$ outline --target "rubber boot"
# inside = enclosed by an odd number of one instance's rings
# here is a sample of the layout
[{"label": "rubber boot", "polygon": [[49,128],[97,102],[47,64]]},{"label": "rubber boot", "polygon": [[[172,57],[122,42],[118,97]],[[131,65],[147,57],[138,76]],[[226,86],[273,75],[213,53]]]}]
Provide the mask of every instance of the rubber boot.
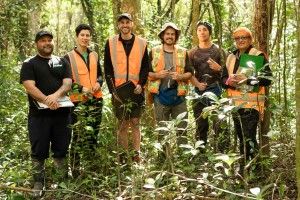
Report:
[{"label": "rubber boot", "polygon": [[45,174],[44,164],[44,160],[34,159],[32,159],[32,166],[34,182],[33,193],[34,191],[34,197],[41,197],[43,194]]},{"label": "rubber boot", "polygon": [[68,168],[67,159],[65,158],[56,158],[52,159],[54,160],[54,165],[56,169],[56,173],[58,177],[59,183],[64,182],[66,184],[67,184],[68,178]]}]

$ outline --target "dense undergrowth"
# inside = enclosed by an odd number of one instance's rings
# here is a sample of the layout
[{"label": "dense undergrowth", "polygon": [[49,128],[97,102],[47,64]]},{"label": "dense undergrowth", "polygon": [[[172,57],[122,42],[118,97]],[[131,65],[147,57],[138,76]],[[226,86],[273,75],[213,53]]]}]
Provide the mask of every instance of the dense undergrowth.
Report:
[{"label": "dense undergrowth", "polygon": [[[293,130],[293,116],[281,116],[279,123],[280,109],[273,106],[273,112],[270,138],[271,154],[269,158],[259,159],[263,167],[259,176],[250,176],[243,178],[236,173],[238,166],[237,161],[239,157],[234,133],[230,131],[231,144],[226,154],[221,154],[213,147],[217,146],[214,133],[210,130],[209,137],[210,141],[205,150],[201,142],[194,139],[195,126],[190,107],[189,108],[189,124],[187,129],[189,141],[188,145],[177,146],[174,137],[176,129],[175,125],[180,121],[180,117],[165,125],[162,129],[166,131],[166,136],[162,143],[157,143],[157,131],[150,124],[152,113],[148,111],[143,115],[143,119],[140,125],[142,130],[142,161],[139,165],[133,162],[131,152],[127,154],[127,162],[123,164],[119,163],[118,154],[122,152],[117,147],[115,134],[116,130],[116,120],[112,113],[110,99],[110,95],[106,93],[104,99],[103,117],[98,142],[98,147],[95,152],[85,151],[81,160],[80,176],[73,180],[70,173],[69,183],[59,183],[54,173],[52,159],[48,159],[46,163],[46,190],[42,199],[161,199],[288,199],[296,199],[297,193],[295,175],[295,157],[294,144],[295,136]],[[0,199],[32,199],[32,193],[28,189],[32,188],[32,183],[30,153],[30,146],[27,134],[27,98],[24,90],[18,79],[19,75],[20,64],[6,61],[7,65],[1,65],[0,108]],[[230,116],[229,113],[224,113],[222,101],[214,109],[223,114]],[[167,146],[168,154],[161,157],[163,146]],[[253,170],[254,166],[250,165],[248,169]]]}]

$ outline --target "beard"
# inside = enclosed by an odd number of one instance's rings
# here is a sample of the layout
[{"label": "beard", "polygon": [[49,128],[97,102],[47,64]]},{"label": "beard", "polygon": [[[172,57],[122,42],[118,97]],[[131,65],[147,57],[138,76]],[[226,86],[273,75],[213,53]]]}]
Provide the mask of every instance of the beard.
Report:
[{"label": "beard", "polygon": [[127,34],[131,32],[130,28],[129,28],[125,27],[127,28],[122,28],[121,31],[123,34]]},{"label": "beard", "polygon": [[167,38],[169,39],[164,40],[164,44],[171,45],[175,44],[175,40],[171,38]]},{"label": "beard", "polygon": [[54,46],[52,45],[48,45],[50,46],[41,46],[37,48],[39,53],[41,56],[46,56],[44,57],[49,56],[53,53]]}]

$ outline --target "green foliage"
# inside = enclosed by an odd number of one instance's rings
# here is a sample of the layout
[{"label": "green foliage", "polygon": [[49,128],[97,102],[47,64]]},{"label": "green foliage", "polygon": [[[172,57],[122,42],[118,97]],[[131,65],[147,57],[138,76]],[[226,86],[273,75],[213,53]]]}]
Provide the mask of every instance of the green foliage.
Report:
[{"label": "green foliage", "polygon": [[[207,197],[226,199],[294,199],[296,191],[294,170],[295,166],[295,116],[296,112],[294,90],[296,56],[295,58],[297,36],[294,4],[288,0],[286,14],[289,21],[283,33],[277,32],[280,28],[282,16],[282,1],[277,1],[273,25],[270,31],[270,51],[269,56],[274,77],[269,98],[271,114],[271,129],[269,133],[271,152],[270,158],[259,161],[263,167],[264,178],[249,177],[245,180],[235,174],[239,157],[233,145],[229,152],[225,154],[215,153],[215,145],[218,141],[214,137],[213,130],[209,131],[209,143],[205,149],[201,141],[194,141],[195,124],[189,106],[188,137],[189,143],[178,147],[175,141],[176,124],[180,123],[180,117],[158,129],[153,128],[146,119],[153,117],[147,109],[141,123],[142,137],[142,163],[138,165],[132,162],[131,152],[127,152],[127,164],[119,164],[116,137],[117,126],[106,85],[104,85],[104,102],[102,122],[95,156],[89,156],[83,160],[83,173],[76,179],[71,179],[66,183],[55,181],[52,177],[53,171],[48,169],[47,174],[45,199],[115,199],[119,197],[126,198],[155,199],[189,199]],[[0,123],[0,199],[31,199],[30,193],[16,190],[21,187],[32,188],[30,160],[30,147],[27,134],[27,116],[28,106],[26,94],[23,87],[19,82],[20,61],[34,53],[33,39],[36,29],[51,29],[55,35],[56,54],[63,55],[74,47],[74,29],[80,23],[89,23],[82,10],[80,0],[68,1],[46,1],[2,0],[0,4],[0,71]],[[243,25],[253,30],[252,19],[254,11],[250,1],[211,1],[220,4],[218,9],[222,19],[222,38],[223,48],[229,52],[235,48],[232,38],[233,29]],[[169,7],[169,1],[161,1],[161,8],[156,1],[142,1],[141,21],[149,49],[160,43],[157,33],[165,22],[171,21],[171,15],[166,13]],[[99,56],[103,59],[104,43],[109,36],[114,35],[112,5],[113,1],[93,0],[94,20],[98,43],[92,43],[91,48],[99,47]],[[176,1],[174,22],[179,26],[183,33],[180,37],[179,45],[190,49],[192,38],[190,20],[191,1]],[[225,98],[218,100],[212,95],[205,94],[217,103],[206,109],[204,115],[211,121],[216,118],[226,118],[238,108],[227,105],[229,100]],[[219,29],[210,1],[201,1],[199,18],[212,22],[214,31]],[[159,160],[158,155],[164,152],[164,145],[171,140],[167,159]],[[158,144],[157,140],[158,130],[167,130],[166,138]],[[84,124],[78,124],[89,133],[92,129]],[[2,189],[1,185],[16,187],[17,189]],[[50,158],[46,166],[51,169],[53,164]],[[222,129],[233,125],[223,122]],[[40,14],[36,21],[30,21],[32,17]],[[82,155],[91,155],[86,148]],[[212,38],[216,43],[218,38],[215,33]],[[249,170],[255,170],[255,166],[250,166]],[[94,119],[86,118],[83,122]],[[29,24],[24,23],[27,19]],[[288,51],[283,49],[288,47]]]}]

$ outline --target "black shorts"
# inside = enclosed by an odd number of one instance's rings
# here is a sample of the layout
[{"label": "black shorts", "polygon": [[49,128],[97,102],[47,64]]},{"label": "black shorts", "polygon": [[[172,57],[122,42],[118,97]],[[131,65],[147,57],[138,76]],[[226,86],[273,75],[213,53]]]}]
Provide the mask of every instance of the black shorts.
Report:
[{"label": "black shorts", "polygon": [[142,103],[135,103],[123,104],[112,97],[112,103],[114,107],[114,111],[115,115],[118,119],[119,120],[128,120],[132,118],[141,118],[142,112],[144,111],[145,105],[144,107],[144,102]]},{"label": "black shorts", "polygon": [[29,137],[31,145],[31,157],[39,159],[45,159],[49,157],[49,153],[50,147],[54,157],[65,157],[68,152],[68,150],[71,138],[71,134],[72,130],[70,127],[71,121],[71,117],[70,113],[55,113],[57,114],[43,115],[34,116],[28,115],[28,123]]}]

